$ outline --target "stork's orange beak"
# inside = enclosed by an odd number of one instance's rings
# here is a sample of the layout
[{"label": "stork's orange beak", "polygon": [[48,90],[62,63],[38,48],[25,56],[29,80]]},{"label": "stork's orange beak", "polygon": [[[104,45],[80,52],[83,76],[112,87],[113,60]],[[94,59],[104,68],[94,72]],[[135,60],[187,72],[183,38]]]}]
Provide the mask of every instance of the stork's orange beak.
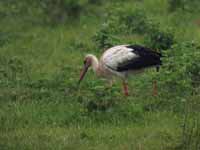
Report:
[{"label": "stork's orange beak", "polygon": [[85,75],[86,74],[89,67],[89,65],[87,64],[85,64],[81,72],[79,81],[78,82],[79,85],[80,83],[83,79]]}]

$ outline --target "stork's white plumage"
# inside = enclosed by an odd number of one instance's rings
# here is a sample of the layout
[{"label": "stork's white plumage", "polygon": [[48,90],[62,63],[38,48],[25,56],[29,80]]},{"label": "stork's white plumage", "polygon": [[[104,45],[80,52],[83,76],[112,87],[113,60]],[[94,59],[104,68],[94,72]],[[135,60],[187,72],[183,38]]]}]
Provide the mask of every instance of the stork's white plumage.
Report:
[{"label": "stork's white plumage", "polygon": [[158,69],[161,64],[161,59],[160,61],[161,54],[154,51],[148,48],[142,46],[136,45],[118,45],[120,46],[115,46],[105,51],[101,57],[99,61],[98,61],[97,57],[91,54],[87,55],[85,57],[83,70],[82,70],[79,82],[80,83],[87,71],[91,65],[95,73],[99,76],[105,77],[106,78],[112,80],[112,77],[115,76],[120,77],[123,81],[124,91],[125,95],[128,95],[128,90],[127,79],[130,73],[136,73],[141,72],[146,68],[151,67],[155,67]]}]

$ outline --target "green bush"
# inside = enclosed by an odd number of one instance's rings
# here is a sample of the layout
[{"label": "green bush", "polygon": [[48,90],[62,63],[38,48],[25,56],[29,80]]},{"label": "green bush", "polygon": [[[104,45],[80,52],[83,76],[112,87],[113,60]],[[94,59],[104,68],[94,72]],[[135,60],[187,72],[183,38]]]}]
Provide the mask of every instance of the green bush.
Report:
[{"label": "green bush", "polygon": [[165,31],[161,31],[161,30],[157,28],[153,28],[146,33],[148,34],[145,34],[145,44],[147,45],[153,49],[160,50],[166,50],[170,48],[171,48],[171,47],[175,42],[173,33],[169,30]]},{"label": "green bush", "polygon": [[165,50],[170,48],[174,43],[174,36],[170,30],[164,31],[160,28],[159,24],[155,23],[156,22],[152,19],[149,19],[145,13],[145,11],[140,9],[135,9],[137,10],[126,11],[123,13],[121,13],[121,18],[120,16],[119,22],[123,22],[125,27],[125,31],[132,34],[139,34],[144,36],[145,37],[144,40],[145,45],[152,48],[153,49]]},{"label": "green bush", "polygon": [[182,96],[193,93],[194,92],[196,88],[200,86],[200,66],[198,62],[199,62],[200,58],[200,47],[196,44],[193,42],[186,42],[173,45],[172,49],[171,50],[165,52],[166,56],[164,57],[163,64],[163,69],[161,74],[159,75],[162,79],[163,84],[169,89],[171,93],[175,93],[180,96],[182,95]]},{"label": "green bush", "polygon": [[97,33],[93,36],[93,40],[97,43],[98,48],[99,48],[103,49],[108,48],[117,44],[118,42],[119,44],[119,39],[116,35],[116,26],[114,25],[114,21],[109,21],[111,22],[107,22],[103,24],[102,25],[99,31],[97,31]]},{"label": "green bush", "polygon": [[[168,0],[169,10],[169,11],[173,12],[177,10],[178,9],[180,9],[190,11],[199,11],[199,10],[196,6],[199,5],[199,1],[197,0]],[[195,7],[195,10],[194,8]]]},{"label": "green bush", "polygon": [[163,31],[160,27],[153,19],[149,19],[145,13],[145,11],[140,9],[130,10],[126,10],[116,9],[108,15],[107,21],[104,23],[94,37],[94,39],[97,44],[100,48],[106,48],[121,43],[121,39],[124,37],[127,37],[131,35],[139,35],[144,37],[144,44],[149,47],[156,50],[165,50],[170,48],[175,42],[174,38],[174,34],[168,29],[165,30],[167,31]]},{"label": "green bush", "polygon": [[126,29],[126,32],[131,33],[145,34],[149,30],[149,26],[148,24],[146,15],[143,10],[137,9],[135,10],[129,10],[122,12],[119,13],[120,17],[119,15],[119,22],[123,23]]},{"label": "green bush", "polygon": [[174,11],[179,8],[182,8],[183,10],[184,6],[184,1],[182,0],[168,0],[169,5],[169,9],[170,11]]}]

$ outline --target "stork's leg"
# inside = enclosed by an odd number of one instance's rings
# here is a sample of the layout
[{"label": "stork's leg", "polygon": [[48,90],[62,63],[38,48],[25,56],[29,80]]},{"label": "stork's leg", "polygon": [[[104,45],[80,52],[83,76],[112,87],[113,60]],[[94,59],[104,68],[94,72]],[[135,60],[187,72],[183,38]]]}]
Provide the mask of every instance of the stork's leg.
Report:
[{"label": "stork's leg", "polygon": [[157,81],[155,79],[153,82],[153,96],[157,96],[158,95],[157,86]]},{"label": "stork's leg", "polygon": [[[155,79],[153,82],[153,96],[157,96],[158,94],[157,85],[157,81]],[[160,70],[159,66],[156,66],[156,71],[159,72],[159,68]]]},{"label": "stork's leg", "polygon": [[125,96],[128,96],[129,95],[128,86],[127,82],[125,81],[123,81],[123,87]]}]

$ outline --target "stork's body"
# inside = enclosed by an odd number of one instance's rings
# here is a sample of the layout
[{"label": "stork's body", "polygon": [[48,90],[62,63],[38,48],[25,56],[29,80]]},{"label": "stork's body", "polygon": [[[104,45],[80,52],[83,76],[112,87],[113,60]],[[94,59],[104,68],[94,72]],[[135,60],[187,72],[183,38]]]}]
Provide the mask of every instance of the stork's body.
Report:
[{"label": "stork's body", "polygon": [[151,49],[142,46],[136,45],[118,45],[120,46],[115,46],[105,51],[101,57],[99,61],[98,60],[94,55],[90,54],[85,57],[84,64],[84,68],[81,74],[80,80],[79,82],[82,80],[90,65],[99,77],[100,76],[107,78],[111,80],[113,76],[117,76],[123,80],[124,91],[125,95],[128,95],[128,92],[127,79],[130,74],[138,73],[142,72],[145,68],[154,67],[158,68],[161,64],[161,59],[160,61],[161,54],[151,50]]}]

